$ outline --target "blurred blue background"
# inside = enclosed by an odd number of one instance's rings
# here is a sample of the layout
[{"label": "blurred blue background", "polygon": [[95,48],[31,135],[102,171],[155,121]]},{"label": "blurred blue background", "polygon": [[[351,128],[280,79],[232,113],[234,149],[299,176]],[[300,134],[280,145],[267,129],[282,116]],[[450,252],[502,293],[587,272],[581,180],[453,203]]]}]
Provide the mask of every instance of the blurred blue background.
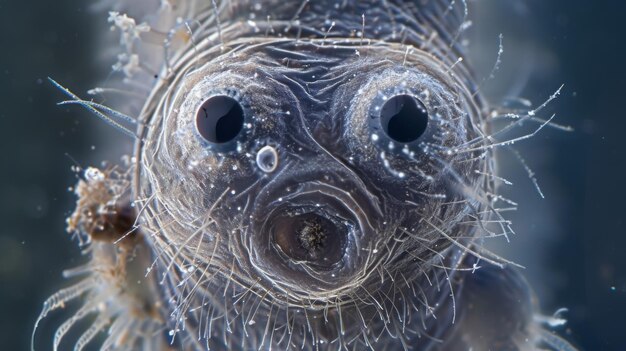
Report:
[{"label": "blurred blue background", "polygon": [[[626,172],[626,31],[625,24],[626,2],[605,0],[591,2],[547,0],[508,1],[484,0],[473,15],[471,54],[478,72],[488,72],[497,51],[497,34],[505,36],[503,62],[496,79],[485,86],[485,93],[495,102],[517,94],[538,104],[564,83],[563,94],[546,112],[557,112],[557,122],[573,126],[576,131],[568,133],[547,129],[534,138],[516,146],[535,172],[547,199],[539,198],[518,162],[503,153],[501,157],[502,174],[516,184],[506,193],[520,204],[520,210],[511,216],[517,234],[508,245],[496,245],[498,251],[528,268],[526,274],[540,297],[542,308],[548,314],[567,306],[569,323],[561,332],[584,350],[626,350]],[[73,195],[66,189],[77,180],[70,168],[75,161],[84,167],[106,159],[117,161],[120,155],[106,151],[121,138],[116,132],[80,109],[55,106],[62,97],[46,80],[49,75],[82,95],[109,74],[110,61],[104,60],[97,33],[107,28],[106,15],[90,12],[84,1],[0,1],[0,181],[0,338],[3,350],[27,350],[34,321],[45,298],[65,284],[61,276],[62,270],[80,264],[80,251],[65,230],[65,218],[72,209]],[[51,338],[51,334],[44,332],[38,338]]]}]

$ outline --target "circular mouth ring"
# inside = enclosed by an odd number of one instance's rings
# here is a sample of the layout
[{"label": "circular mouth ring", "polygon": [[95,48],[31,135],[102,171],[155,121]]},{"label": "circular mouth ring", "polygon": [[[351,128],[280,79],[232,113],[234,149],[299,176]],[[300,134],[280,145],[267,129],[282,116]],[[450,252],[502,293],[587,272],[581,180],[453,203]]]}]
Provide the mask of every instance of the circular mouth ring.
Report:
[{"label": "circular mouth ring", "polygon": [[[344,287],[353,286],[355,281],[360,280],[367,263],[367,256],[363,251],[375,236],[376,230],[367,215],[369,211],[363,208],[351,193],[335,186],[318,181],[311,181],[296,184],[293,189],[282,187],[278,191],[264,194],[257,199],[267,212],[253,221],[254,230],[248,240],[251,263],[260,274],[275,284],[281,285],[290,290],[297,289],[304,292],[327,292],[340,290]],[[346,237],[343,242],[342,257],[335,263],[323,269],[306,261],[296,261],[277,247],[270,229],[272,220],[280,216],[289,215],[290,211],[297,214],[307,213],[323,217],[346,229]]]},{"label": "circular mouth ring", "polygon": [[[266,233],[272,248],[285,262],[289,262],[291,266],[299,266],[306,271],[313,270],[317,272],[341,270],[344,264],[343,260],[347,247],[351,244],[352,238],[361,236],[352,219],[346,218],[340,212],[333,213],[329,210],[334,210],[336,206],[321,206],[284,204],[275,208],[267,217],[261,230]],[[317,238],[314,233],[306,237],[312,240],[318,240],[317,244],[324,249],[322,257],[316,257],[317,251],[313,248],[308,248],[301,246],[308,242],[300,242],[304,236],[304,231],[293,231],[293,236],[281,230],[280,225],[294,229],[293,224],[297,224],[301,228],[309,228],[317,224]],[[288,244],[294,244],[298,247],[288,252]]]},{"label": "circular mouth ring", "polygon": [[[271,209],[284,203],[292,204],[292,206],[305,205],[309,197],[325,199],[328,202],[318,201],[313,203],[318,207],[322,207],[324,203],[328,204],[334,202],[338,204],[334,209],[338,211],[344,208],[349,215],[342,216],[347,220],[355,222],[356,227],[358,227],[362,233],[374,232],[374,226],[357,200],[353,197],[351,193],[335,186],[317,181],[304,183],[299,185],[298,190],[267,204]],[[355,244],[358,252],[362,249],[360,238],[355,237]]]}]

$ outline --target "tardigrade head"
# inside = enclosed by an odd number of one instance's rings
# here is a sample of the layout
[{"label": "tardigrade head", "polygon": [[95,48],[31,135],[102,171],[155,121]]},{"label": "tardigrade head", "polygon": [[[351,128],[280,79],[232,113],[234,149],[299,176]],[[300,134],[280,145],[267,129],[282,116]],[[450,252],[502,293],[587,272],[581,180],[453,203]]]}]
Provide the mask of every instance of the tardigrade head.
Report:
[{"label": "tardigrade head", "polygon": [[[449,71],[451,67],[425,52],[390,43],[363,46],[360,39],[301,41],[263,38],[230,43],[190,57],[147,106],[148,115],[137,151],[138,166],[135,182],[136,198],[149,200],[140,217],[158,255],[172,312],[192,329],[218,345],[272,343],[284,346],[310,337],[317,345],[339,339],[358,339],[364,346],[384,329],[409,328],[416,332],[405,337],[415,338],[431,324],[436,309],[450,313],[448,294],[431,292],[449,283],[426,282],[452,273],[436,267],[450,267],[460,259],[450,249],[470,238],[484,204],[480,200],[490,185],[483,175],[491,168],[490,159],[475,147],[483,135],[479,106],[466,85]],[[389,315],[403,314],[397,321]],[[414,307],[396,307],[400,303]]]},{"label": "tardigrade head", "polygon": [[[61,349],[68,331],[95,314],[73,346],[80,351],[98,335],[102,350],[258,350],[535,350],[539,347],[573,351],[573,347],[538,324],[561,325],[562,320],[533,314],[536,307],[527,283],[516,271],[504,268],[508,261],[480,249],[482,239],[512,233],[497,200],[512,203],[494,192],[494,180],[509,183],[495,174],[493,148],[530,137],[552,121],[535,117],[559,92],[523,116],[511,111],[502,116],[486,107],[464,61],[462,32],[469,26],[467,2],[451,0],[261,0],[144,2],[116,0],[114,10],[139,12],[146,23],[112,10],[108,19],[121,34],[122,51],[113,69],[125,73],[121,84],[92,90],[121,97],[123,110],[84,100],[52,80],[72,100],[61,102],[81,105],[135,139],[135,158],[126,158],[125,168],[87,169],[76,187],[77,207],[68,220],[68,229],[77,234],[90,261],[65,274],[83,279],[47,298],[34,329],[47,314],[81,298],[82,304],[55,330],[53,350]],[[536,132],[503,141],[498,137],[527,121],[542,122]],[[490,126],[505,117],[514,121],[492,132]],[[136,120],[124,113],[143,106]],[[136,133],[125,127],[126,122],[138,125]],[[500,63],[501,46],[492,72]]]}]

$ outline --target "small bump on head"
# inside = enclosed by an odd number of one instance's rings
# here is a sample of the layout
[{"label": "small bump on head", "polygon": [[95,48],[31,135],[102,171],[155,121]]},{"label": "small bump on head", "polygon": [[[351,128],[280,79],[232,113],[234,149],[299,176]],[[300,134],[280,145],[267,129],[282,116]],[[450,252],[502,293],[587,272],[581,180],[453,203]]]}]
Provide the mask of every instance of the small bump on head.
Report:
[{"label": "small bump on head", "polygon": [[262,148],[257,152],[256,159],[257,166],[265,173],[270,173],[274,171],[277,167],[278,163],[278,155],[274,147],[267,145]]}]

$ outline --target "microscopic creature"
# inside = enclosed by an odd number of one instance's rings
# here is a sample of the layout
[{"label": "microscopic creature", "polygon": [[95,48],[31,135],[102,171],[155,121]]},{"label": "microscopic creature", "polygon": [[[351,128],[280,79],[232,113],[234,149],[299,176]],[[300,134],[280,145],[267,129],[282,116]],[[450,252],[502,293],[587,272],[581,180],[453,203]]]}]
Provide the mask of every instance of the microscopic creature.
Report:
[{"label": "microscopic creature", "polygon": [[[65,308],[73,312],[56,330],[52,348],[83,350],[89,345],[107,350],[575,350],[548,329],[561,321],[541,316],[529,286],[513,263],[490,252],[481,245],[486,239],[509,236],[513,231],[503,214],[511,207],[497,192],[496,149],[530,137],[552,120],[537,117],[545,106],[559,94],[560,88],[541,105],[528,111],[507,111],[510,123],[498,128],[493,120],[504,112],[488,105],[464,57],[463,32],[470,25],[468,3],[454,0],[289,0],[171,1],[159,2],[105,1],[113,31],[121,33],[121,51],[113,72],[121,77],[89,92],[107,103],[84,99],[51,80],[69,99],[60,104],[79,104],[135,140],[135,150],[121,165],[86,169],[75,189],[78,199],[75,212],[68,218],[68,231],[76,233],[88,263],[65,273],[78,281],[48,298],[35,328],[52,311]],[[528,121],[539,122],[534,133],[511,137],[517,126]],[[83,328],[75,340],[68,340],[70,330]]]}]

